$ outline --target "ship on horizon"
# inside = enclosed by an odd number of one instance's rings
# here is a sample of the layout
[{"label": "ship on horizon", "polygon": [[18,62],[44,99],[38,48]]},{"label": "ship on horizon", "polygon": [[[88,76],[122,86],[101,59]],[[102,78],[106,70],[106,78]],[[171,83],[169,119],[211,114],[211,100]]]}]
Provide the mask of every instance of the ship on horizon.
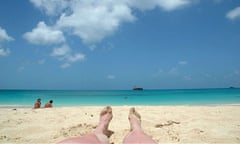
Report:
[{"label": "ship on horizon", "polygon": [[143,88],[139,87],[134,87],[133,90],[143,90]]}]

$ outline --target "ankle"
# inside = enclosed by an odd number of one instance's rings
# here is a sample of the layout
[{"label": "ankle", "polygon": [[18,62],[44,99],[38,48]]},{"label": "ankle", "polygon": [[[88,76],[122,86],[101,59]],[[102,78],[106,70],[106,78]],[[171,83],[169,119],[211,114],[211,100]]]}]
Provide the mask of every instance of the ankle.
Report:
[{"label": "ankle", "polygon": [[135,131],[135,130],[139,131],[142,130],[141,125],[134,123],[135,124],[131,124],[131,131]]},{"label": "ankle", "polygon": [[108,124],[101,123],[100,122],[96,128],[96,130],[103,131],[107,129],[108,129]]}]

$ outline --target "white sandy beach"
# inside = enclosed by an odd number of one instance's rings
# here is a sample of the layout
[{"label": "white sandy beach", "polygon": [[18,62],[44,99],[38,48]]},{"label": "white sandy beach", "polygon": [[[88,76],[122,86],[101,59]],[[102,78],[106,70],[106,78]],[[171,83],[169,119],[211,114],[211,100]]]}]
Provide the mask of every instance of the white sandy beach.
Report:
[{"label": "white sandy beach", "polygon": [[[227,143],[225,144],[234,143],[240,143],[240,106],[136,106],[136,110],[142,115],[142,126],[146,133],[153,137],[153,139],[159,143]],[[0,108],[0,143],[55,143],[67,138],[82,135],[94,129],[98,123],[99,113],[103,107],[88,106],[90,107],[70,107],[62,108],[42,109],[18,108],[15,110],[11,108]],[[109,129],[115,132],[110,138],[110,143],[121,144],[124,137],[129,132],[128,114],[130,106],[113,106],[113,118]]]}]

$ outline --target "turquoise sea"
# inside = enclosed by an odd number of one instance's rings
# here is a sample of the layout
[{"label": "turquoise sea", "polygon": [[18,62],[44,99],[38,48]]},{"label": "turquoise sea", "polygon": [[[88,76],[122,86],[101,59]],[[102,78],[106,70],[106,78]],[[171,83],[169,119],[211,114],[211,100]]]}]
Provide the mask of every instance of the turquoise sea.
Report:
[{"label": "turquoise sea", "polygon": [[121,105],[214,105],[225,104],[229,105],[234,104],[240,104],[240,89],[232,89],[188,89],[166,90],[145,90],[141,91],[125,90],[100,90],[96,91],[92,90],[0,90],[0,107],[32,107],[37,98],[42,98],[42,105],[50,100],[53,100],[54,107],[77,106],[86,106]]}]

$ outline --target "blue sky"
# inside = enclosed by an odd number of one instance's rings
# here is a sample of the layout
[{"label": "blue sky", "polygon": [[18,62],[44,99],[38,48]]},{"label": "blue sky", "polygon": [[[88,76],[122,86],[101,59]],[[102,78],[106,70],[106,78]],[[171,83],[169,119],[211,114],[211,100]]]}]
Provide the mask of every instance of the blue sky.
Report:
[{"label": "blue sky", "polygon": [[68,89],[91,90],[120,89],[130,89],[136,85],[148,89],[170,89],[193,88],[219,88],[232,86],[240,87],[240,0],[234,0],[120,0],[116,1],[110,0],[27,0],[22,1],[10,0],[0,0],[0,89]]}]

